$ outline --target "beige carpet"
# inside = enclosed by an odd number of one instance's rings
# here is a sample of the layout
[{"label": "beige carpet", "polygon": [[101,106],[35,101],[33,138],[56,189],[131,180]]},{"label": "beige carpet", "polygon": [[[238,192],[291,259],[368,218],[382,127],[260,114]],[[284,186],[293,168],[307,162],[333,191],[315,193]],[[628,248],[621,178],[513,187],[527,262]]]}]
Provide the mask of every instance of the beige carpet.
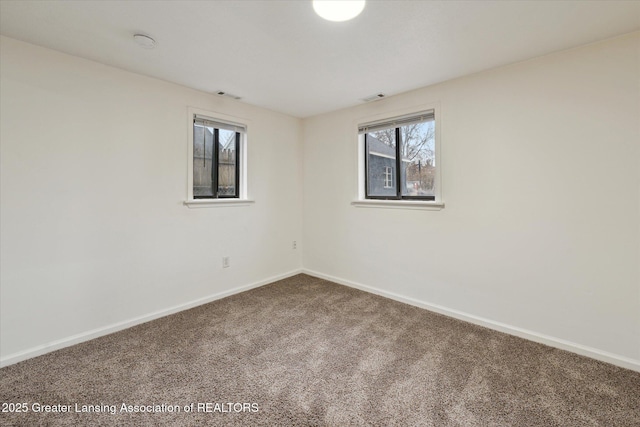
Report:
[{"label": "beige carpet", "polygon": [[[0,425],[150,425],[192,425],[410,426],[640,426],[640,373],[634,372],[490,330],[305,275],[300,275],[272,284],[24,362],[0,369],[0,402],[26,403],[28,413],[0,412]],[[67,408],[71,413],[33,412]],[[107,411],[84,413],[75,410],[96,409]],[[146,412],[135,412],[134,404]]]}]

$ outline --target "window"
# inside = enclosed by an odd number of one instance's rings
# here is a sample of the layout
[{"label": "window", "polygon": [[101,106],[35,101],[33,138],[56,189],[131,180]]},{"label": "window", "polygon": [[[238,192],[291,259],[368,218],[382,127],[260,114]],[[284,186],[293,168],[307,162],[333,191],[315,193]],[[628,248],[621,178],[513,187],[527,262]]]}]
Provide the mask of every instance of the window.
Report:
[{"label": "window", "polygon": [[185,204],[190,207],[211,206],[218,206],[234,204],[243,204],[249,202],[246,198],[246,152],[246,125],[229,120],[224,116],[216,117],[203,111],[189,108],[190,125],[189,139],[188,198]]},{"label": "window", "polygon": [[429,110],[423,112],[367,124],[359,126],[359,133],[364,136],[364,199],[436,201],[437,192],[436,146],[435,111]]},{"label": "window", "polygon": [[384,188],[393,188],[393,168],[391,167],[386,166],[384,169]]}]

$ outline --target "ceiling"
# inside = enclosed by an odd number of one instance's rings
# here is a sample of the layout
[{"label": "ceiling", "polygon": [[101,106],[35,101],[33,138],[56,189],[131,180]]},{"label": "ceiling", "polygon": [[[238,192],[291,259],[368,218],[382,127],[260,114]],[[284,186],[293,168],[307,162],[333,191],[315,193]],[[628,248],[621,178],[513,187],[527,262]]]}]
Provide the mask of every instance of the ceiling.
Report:
[{"label": "ceiling", "polygon": [[[315,15],[310,0],[274,1],[109,1],[26,1],[0,0],[0,34],[10,37],[211,93],[222,90],[242,97],[242,101],[298,117],[306,117],[362,103],[361,99],[379,93],[392,95],[465,75],[634,31],[640,29],[640,1],[391,1],[369,0],[362,14],[352,21],[338,23],[326,21]],[[158,43],[154,50],[144,49],[134,43],[132,35],[138,31],[152,36]]]}]

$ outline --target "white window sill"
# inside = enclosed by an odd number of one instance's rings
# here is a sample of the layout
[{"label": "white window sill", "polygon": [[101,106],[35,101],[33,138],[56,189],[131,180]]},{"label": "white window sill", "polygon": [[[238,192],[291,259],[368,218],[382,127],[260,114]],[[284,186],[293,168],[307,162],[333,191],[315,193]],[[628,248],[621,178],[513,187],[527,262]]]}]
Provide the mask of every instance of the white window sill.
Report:
[{"label": "white window sill", "polygon": [[427,201],[399,200],[378,200],[371,199],[367,200],[357,200],[350,203],[355,207],[376,208],[407,209],[420,210],[441,210],[445,206],[443,202]]},{"label": "white window sill", "polygon": [[195,200],[190,200],[182,202],[188,207],[191,208],[204,208],[221,207],[244,206],[252,205],[256,201],[247,199],[197,199]]}]

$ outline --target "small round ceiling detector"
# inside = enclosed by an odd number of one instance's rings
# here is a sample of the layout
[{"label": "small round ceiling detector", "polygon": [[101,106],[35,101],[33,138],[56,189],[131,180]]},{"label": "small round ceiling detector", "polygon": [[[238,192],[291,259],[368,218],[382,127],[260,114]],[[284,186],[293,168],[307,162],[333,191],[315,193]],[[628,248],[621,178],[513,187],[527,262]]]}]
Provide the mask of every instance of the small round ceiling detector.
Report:
[{"label": "small round ceiling detector", "polygon": [[356,17],[361,13],[365,6],[365,0],[313,0],[313,6],[314,10],[318,15],[327,20],[337,22],[347,21]]},{"label": "small round ceiling detector", "polygon": [[140,46],[146,49],[153,49],[156,45],[156,41],[152,38],[149,36],[142,34],[138,33],[133,36],[135,42]]}]

